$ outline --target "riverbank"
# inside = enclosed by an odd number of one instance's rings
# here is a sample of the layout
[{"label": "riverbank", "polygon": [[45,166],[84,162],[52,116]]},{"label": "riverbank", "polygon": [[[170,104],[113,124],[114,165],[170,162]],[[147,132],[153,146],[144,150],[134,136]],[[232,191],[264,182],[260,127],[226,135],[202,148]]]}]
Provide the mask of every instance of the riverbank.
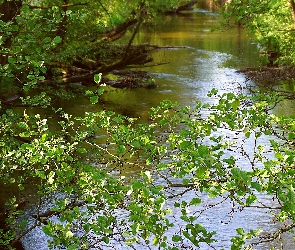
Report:
[{"label": "riverbank", "polygon": [[236,72],[245,74],[250,80],[260,83],[273,83],[277,81],[286,80],[286,81],[295,79],[295,68],[292,66],[285,66],[283,67],[250,67],[243,70],[239,70]]}]

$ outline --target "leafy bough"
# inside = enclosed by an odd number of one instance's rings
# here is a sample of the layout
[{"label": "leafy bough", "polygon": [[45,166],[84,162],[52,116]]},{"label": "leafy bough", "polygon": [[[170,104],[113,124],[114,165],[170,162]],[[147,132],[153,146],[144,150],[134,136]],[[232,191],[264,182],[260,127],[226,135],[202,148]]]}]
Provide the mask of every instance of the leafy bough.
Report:
[{"label": "leafy bough", "polygon": [[[236,228],[236,235],[229,235],[228,244],[221,247],[236,249],[250,248],[254,246],[277,240],[286,232],[293,232],[295,211],[294,202],[294,152],[295,122],[294,117],[278,116],[271,113],[271,107],[281,100],[274,94],[269,96],[259,95],[252,97],[228,93],[220,95],[214,89],[207,95],[217,100],[215,105],[204,105],[198,102],[194,108],[189,107],[179,108],[177,104],[165,101],[150,111],[150,122],[146,124],[139,124],[133,119],[104,110],[99,112],[88,112],[82,117],[72,117],[60,110],[56,110],[55,114],[59,119],[53,131],[49,121],[38,116],[18,115],[10,110],[1,116],[1,137],[0,141],[1,167],[1,178],[5,184],[13,183],[19,187],[20,193],[27,188],[26,182],[33,180],[37,187],[40,199],[32,216],[34,223],[19,227],[20,212],[17,208],[15,199],[10,200],[8,219],[10,224],[10,230],[6,230],[1,243],[4,245],[16,239],[20,239],[31,230],[39,226],[51,238],[50,247],[66,247],[70,249],[105,249],[111,247],[120,249],[123,245],[135,249],[139,247],[167,249],[182,249],[205,246],[216,250],[220,240],[219,231],[211,225],[202,223],[202,216],[209,211],[213,212],[220,206],[228,206],[228,223],[239,213],[243,213],[247,209],[269,212],[269,218],[280,222],[271,233],[264,233],[259,227],[249,230]],[[99,99],[91,96],[92,103],[96,103]]]}]

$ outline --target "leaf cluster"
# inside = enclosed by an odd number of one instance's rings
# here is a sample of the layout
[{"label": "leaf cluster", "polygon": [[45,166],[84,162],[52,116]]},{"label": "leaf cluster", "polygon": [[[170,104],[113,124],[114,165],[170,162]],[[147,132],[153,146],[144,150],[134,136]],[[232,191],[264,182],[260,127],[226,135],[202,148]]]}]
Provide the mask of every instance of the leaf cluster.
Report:
[{"label": "leaf cluster", "polygon": [[270,52],[277,52],[280,57],[281,58],[277,61],[282,64],[290,65],[294,65],[294,54],[289,51],[294,51],[294,9],[292,5],[293,0],[287,1],[266,1],[246,0],[248,1],[233,0],[225,4],[223,14],[225,23],[229,24],[233,22],[237,24],[246,26],[251,33],[254,34],[255,38],[261,47],[265,55]]},{"label": "leaf cluster", "polygon": [[[25,184],[32,180],[38,187],[39,202],[34,224],[28,224],[23,232],[27,232],[36,227],[42,227],[44,233],[51,237],[53,246],[65,246],[71,249],[85,249],[112,244],[126,244],[127,246],[154,245],[164,249],[181,249],[191,246],[200,247],[204,244],[214,247],[214,243],[218,240],[218,232],[210,230],[198,221],[203,212],[228,202],[233,205],[233,215],[247,207],[252,209],[259,208],[271,212],[276,209],[277,213],[272,214],[276,220],[287,223],[289,232],[291,232],[295,214],[293,181],[294,171],[294,117],[278,117],[267,113],[271,104],[277,102],[277,95],[236,96],[230,93],[219,95],[214,89],[207,95],[218,98],[218,103],[210,106],[197,102],[195,108],[188,107],[182,108],[166,100],[160,106],[150,109],[151,124],[137,124],[136,120],[104,110],[99,112],[86,112],[83,117],[72,117],[61,110],[56,110],[54,119],[59,121],[55,124],[39,115],[29,116],[24,112],[21,116],[11,110],[7,110],[1,117],[1,152],[1,178],[5,185],[12,183],[18,187],[20,193],[30,187]],[[232,238],[232,249],[241,249],[246,245],[259,244],[259,227],[248,232],[237,228],[238,235]],[[22,217],[17,213],[10,213],[11,228],[16,227],[17,219]],[[274,209],[263,202],[266,196],[275,200],[278,205]],[[268,237],[275,239],[283,232],[283,228]],[[4,234],[3,242],[17,236]],[[15,198],[7,207],[16,207],[17,202]],[[204,204],[209,199],[213,201],[209,207]],[[171,229],[174,233],[171,239],[167,234]],[[252,152],[246,147],[250,142]],[[249,241],[253,237],[257,242]]]}]

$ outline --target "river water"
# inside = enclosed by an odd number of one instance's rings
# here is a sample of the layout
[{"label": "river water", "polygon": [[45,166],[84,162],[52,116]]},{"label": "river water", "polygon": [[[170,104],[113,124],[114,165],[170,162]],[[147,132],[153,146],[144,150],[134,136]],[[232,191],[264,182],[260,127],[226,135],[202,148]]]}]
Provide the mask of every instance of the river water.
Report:
[{"label": "river water", "polygon": [[[115,89],[107,88],[102,98],[106,108],[131,117],[140,117],[140,122],[147,122],[147,114],[151,107],[158,105],[162,100],[167,99],[178,102],[182,106],[193,106],[197,100],[211,104],[215,100],[210,100],[206,95],[208,91],[214,87],[221,92],[235,92],[246,91],[246,85],[255,85],[252,81],[248,81],[244,75],[237,73],[237,69],[259,65],[258,47],[247,35],[245,30],[239,27],[235,27],[224,31],[220,30],[212,32],[211,30],[217,27],[221,19],[219,15],[205,10],[196,9],[192,12],[181,15],[171,15],[163,17],[152,27],[144,27],[135,39],[135,43],[148,43],[163,46],[186,46],[182,48],[161,49],[153,53],[154,64],[162,64],[158,66],[152,66],[141,69],[150,72],[158,85],[156,89]],[[230,243],[229,238],[235,235],[235,228],[240,227],[247,229],[261,227],[267,232],[273,229],[274,225],[270,215],[263,211],[254,212],[247,210],[230,220],[231,203],[223,203],[212,211],[204,212],[199,221],[212,230],[218,231],[219,244],[214,245],[216,249],[229,249]],[[35,230],[23,239],[24,247],[29,250],[47,249],[46,239],[40,230]],[[88,100],[82,98],[75,101],[61,103],[65,110],[74,115],[80,115],[90,109],[101,109],[100,105],[90,106]],[[279,107],[276,112],[292,113],[294,109],[294,104],[286,103],[286,106]],[[287,238],[285,249],[295,249],[293,239]],[[269,249],[273,245],[266,244],[256,249]],[[200,249],[212,249],[204,244]],[[266,203],[272,203],[266,197]]]}]

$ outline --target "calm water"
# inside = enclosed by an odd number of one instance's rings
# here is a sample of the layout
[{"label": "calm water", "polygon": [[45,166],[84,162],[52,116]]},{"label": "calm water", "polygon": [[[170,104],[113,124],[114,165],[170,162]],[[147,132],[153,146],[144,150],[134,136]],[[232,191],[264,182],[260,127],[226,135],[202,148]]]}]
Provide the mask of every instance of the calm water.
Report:
[{"label": "calm water", "polygon": [[[206,11],[195,10],[195,12],[180,16],[167,16],[160,19],[154,27],[144,28],[136,38],[135,43],[146,43],[155,44],[161,46],[169,45],[174,46],[187,46],[187,48],[182,48],[159,50],[153,53],[154,61],[152,64],[161,63],[167,63],[163,65],[151,67],[146,67],[139,70],[149,71],[157,82],[159,87],[155,89],[137,89],[133,90],[119,89],[107,89],[103,97],[107,107],[120,113],[136,117],[145,117],[150,107],[158,105],[163,99],[168,99],[179,102],[182,105],[193,105],[196,100],[208,101],[205,94],[213,87],[217,88],[223,91],[232,91],[236,89],[237,85],[244,82],[244,77],[236,73],[237,68],[238,69],[257,65],[258,59],[257,47],[247,36],[245,30],[236,28],[225,31],[219,31],[211,32],[219,23],[220,17],[213,13]],[[67,111],[75,113],[83,113],[87,109],[94,109],[89,106],[89,100],[79,99],[74,106],[72,102],[68,104],[62,104]]]},{"label": "calm water", "polygon": [[[154,51],[154,63],[167,63],[159,66],[146,67],[142,69],[151,73],[159,87],[155,89],[115,89],[107,88],[103,98],[106,108],[133,117],[140,117],[140,122],[145,122],[147,118],[147,113],[151,107],[158,105],[162,100],[167,99],[178,102],[181,106],[192,105],[198,100],[209,103],[215,101],[209,99],[206,95],[208,91],[214,87],[223,92],[233,92],[246,91],[246,84],[255,84],[250,82],[246,83],[246,79],[243,75],[236,73],[237,69],[258,65],[258,48],[246,34],[245,30],[237,27],[229,30],[211,32],[219,23],[220,17],[213,13],[197,9],[194,12],[179,16],[166,16],[159,20],[154,27],[144,28],[136,38],[136,43],[148,43],[163,46],[167,45],[174,46],[186,46],[186,48],[177,48]],[[229,249],[230,243],[229,238],[235,235],[235,228],[240,227],[247,229],[261,227],[267,232],[273,229],[274,225],[269,215],[264,211],[245,210],[241,213],[237,213],[234,218],[230,220],[231,204],[227,203],[222,204],[201,214],[199,222],[203,224],[210,229],[218,231],[219,243],[215,245],[216,249]],[[89,110],[100,110],[101,106],[90,106],[87,99],[78,99],[74,101],[60,103],[66,111],[75,115],[80,115]],[[46,239],[40,230],[36,230],[23,239],[25,247],[29,250],[46,249]],[[292,113],[295,105],[286,103],[274,112]],[[288,239],[289,244],[285,249],[295,249],[293,241]],[[269,249],[271,245],[264,245],[256,249]],[[271,204],[271,200],[265,196],[265,202]],[[205,244],[200,249],[210,249]],[[251,150],[252,146],[250,142],[247,149]],[[244,166],[243,159],[240,166]],[[210,200],[204,203],[210,204]]]}]

